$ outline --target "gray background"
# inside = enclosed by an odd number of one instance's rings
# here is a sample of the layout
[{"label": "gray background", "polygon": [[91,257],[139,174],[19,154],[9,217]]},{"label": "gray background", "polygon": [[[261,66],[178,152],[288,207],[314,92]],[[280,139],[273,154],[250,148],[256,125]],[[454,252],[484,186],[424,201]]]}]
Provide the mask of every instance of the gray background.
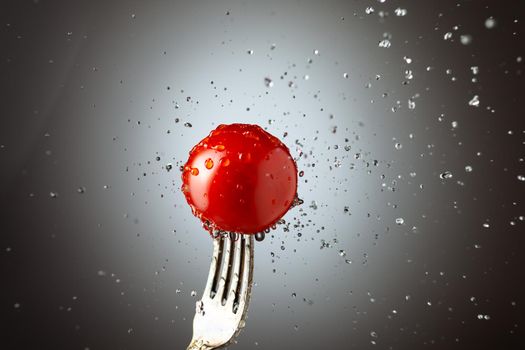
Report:
[{"label": "gray background", "polygon": [[[516,349],[524,347],[524,185],[524,156],[523,1],[209,1],[39,1],[2,1],[0,7],[0,345],[1,349],[184,349],[190,339],[194,305],[204,285],[211,253],[211,239],[191,213],[182,195],[179,167],[186,161],[188,150],[220,123],[243,122],[260,124],[287,144],[304,174],[297,189],[304,203],[284,216],[290,228],[280,227],[255,247],[255,284],[246,327],[232,349],[425,349]],[[480,96],[478,107],[468,105],[474,95]],[[497,25],[488,29],[485,23],[492,15]],[[397,7],[407,10],[406,16],[396,16]],[[387,36],[390,48],[377,46]],[[462,44],[461,35],[470,35],[470,43]],[[265,86],[264,77],[272,79],[273,87]],[[408,107],[410,97],[416,104],[413,110]],[[439,178],[448,170],[452,178]]]}]

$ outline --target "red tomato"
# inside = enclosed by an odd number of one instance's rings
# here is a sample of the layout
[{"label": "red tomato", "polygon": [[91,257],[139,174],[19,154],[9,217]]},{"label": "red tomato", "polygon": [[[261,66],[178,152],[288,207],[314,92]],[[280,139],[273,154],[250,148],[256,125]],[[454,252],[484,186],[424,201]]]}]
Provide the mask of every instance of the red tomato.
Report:
[{"label": "red tomato", "polygon": [[220,125],[190,151],[188,160],[184,167],[182,175],[182,191],[192,209],[193,214],[202,220],[206,227],[232,232],[251,234],[263,231],[273,225],[286,213],[293,203],[296,196],[297,184],[297,167],[288,149],[281,141],[258,126],[247,124],[233,124],[229,125]]}]

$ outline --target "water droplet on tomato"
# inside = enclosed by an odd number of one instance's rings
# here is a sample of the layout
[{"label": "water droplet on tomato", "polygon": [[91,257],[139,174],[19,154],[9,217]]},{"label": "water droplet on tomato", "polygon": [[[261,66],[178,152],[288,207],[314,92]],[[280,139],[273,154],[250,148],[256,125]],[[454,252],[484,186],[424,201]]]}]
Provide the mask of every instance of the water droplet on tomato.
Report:
[{"label": "water droplet on tomato", "polygon": [[222,158],[221,163],[222,166],[224,167],[228,167],[230,164],[230,160],[227,158]]},{"label": "water droplet on tomato", "polygon": [[212,159],[210,158],[209,158],[205,161],[205,165],[206,169],[212,169],[214,164]]},{"label": "water droplet on tomato", "polygon": [[200,173],[199,172],[198,168],[191,168],[191,175],[196,176]]}]

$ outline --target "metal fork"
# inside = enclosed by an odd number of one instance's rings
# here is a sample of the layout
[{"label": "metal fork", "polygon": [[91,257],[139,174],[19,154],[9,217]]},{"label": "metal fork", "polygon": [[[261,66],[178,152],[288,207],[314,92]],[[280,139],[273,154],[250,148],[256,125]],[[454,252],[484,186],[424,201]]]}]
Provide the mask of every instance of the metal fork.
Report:
[{"label": "metal fork", "polygon": [[214,248],[212,260],[206,285],[201,300],[196,303],[196,312],[193,323],[193,337],[187,350],[202,350],[215,349],[229,345],[244,326],[251,293],[253,278],[253,270],[254,240],[253,235],[241,235],[237,235],[215,238],[213,242]]}]

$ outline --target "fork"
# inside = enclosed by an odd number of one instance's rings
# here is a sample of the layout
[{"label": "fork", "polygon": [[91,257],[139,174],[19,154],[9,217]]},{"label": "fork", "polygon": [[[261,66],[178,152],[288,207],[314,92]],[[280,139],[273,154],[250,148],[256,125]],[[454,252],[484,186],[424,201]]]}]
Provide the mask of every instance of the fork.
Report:
[{"label": "fork", "polygon": [[202,297],[196,304],[196,312],[193,322],[193,334],[191,342],[186,350],[204,350],[215,349],[229,345],[239,333],[244,326],[251,293],[253,278],[253,270],[254,240],[253,235],[244,235],[234,234],[226,237],[221,236],[213,240],[214,249],[207,281]]}]

